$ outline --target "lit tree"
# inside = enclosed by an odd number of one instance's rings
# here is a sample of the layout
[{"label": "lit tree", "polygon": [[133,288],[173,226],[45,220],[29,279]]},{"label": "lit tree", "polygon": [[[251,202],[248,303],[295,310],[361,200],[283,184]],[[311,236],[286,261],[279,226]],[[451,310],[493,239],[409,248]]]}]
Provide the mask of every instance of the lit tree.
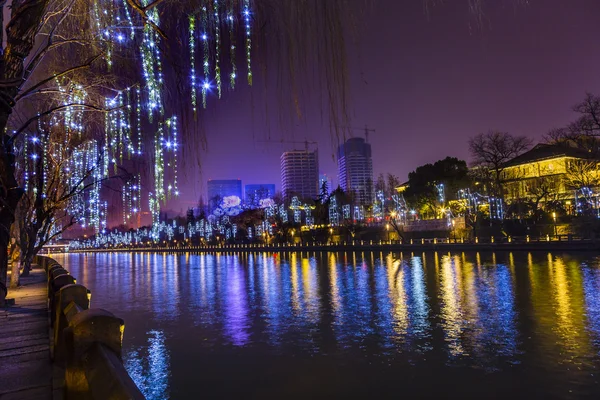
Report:
[{"label": "lit tree", "polygon": [[408,188],[404,191],[404,195],[411,208],[418,209],[421,213],[429,216],[435,218],[439,215],[442,208],[447,206],[448,202],[456,199],[458,190],[470,187],[470,179],[468,173],[468,169],[465,161],[452,157],[446,157],[445,159],[436,161],[434,164],[427,164],[417,167],[414,172],[409,173]]},{"label": "lit tree", "polygon": [[[2,138],[0,149],[0,224],[5,228],[0,231],[0,306],[4,304],[6,291],[7,249],[17,206],[24,192],[16,177],[16,156],[14,147],[19,137],[37,130],[39,119],[57,112],[85,117],[85,111],[93,109],[107,113],[103,126],[105,140],[97,142],[102,146],[102,173],[106,179],[128,155],[145,155],[152,158],[154,184],[150,195],[151,213],[157,222],[161,204],[169,196],[177,196],[177,149],[182,139],[179,135],[177,113],[196,117],[210,96],[221,97],[224,88],[234,88],[243,78],[251,85],[253,80],[252,57],[255,41],[270,37],[282,50],[274,52],[288,65],[282,69],[290,74],[286,82],[294,83],[304,71],[327,85],[331,119],[334,126],[339,126],[346,119],[342,86],[346,78],[342,22],[345,9],[341,1],[318,2],[314,0],[299,2],[272,0],[208,1],[186,2],[134,0],[118,3],[96,0],[17,0],[3,3],[2,17],[10,16],[8,21],[2,21],[0,68],[0,134]],[[108,100],[100,107],[80,98],[52,107],[41,98],[68,85],[86,85],[90,78],[104,77],[113,72],[118,78],[97,92]],[[13,110],[25,98],[35,105],[32,116],[22,123],[15,121]],[[165,73],[167,60],[180,58],[185,49],[186,68],[180,63],[171,63],[172,77]],[[301,69],[308,58],[317,62],[317,68]],[[177,92],[172,95],[165,88],[168,82],[173,82]],[[80,74],[87,75],[85,80],[73,79]],[[180,19],[181,15],[189,16],[184,24]],[[289,104],[301,105],[295,97]]]},{"label": "lit tree", "polygon": [[[92,151],[97,147],[94,142],[87,141],[71,147],[64,140],[50,140],[51,135],[40,132],[36,142],[47,142],[46,151],[40,155],[33,153],[35,157],[30,160],[24,160],[23,164],[31,167],[22,172],[21,177],[23,181],[24,195],[17,208],[16,238],[20,253],[19,263],[23,270],[22,276],[28,276],[34,255],[47,243],[60,235],[80,220],[86,210],[85,204],[90,202],[85,195],[87,188],[100,183],[95,175],[101,158]],[[85,164],[83,171],[66,179],[62,176],[75,168],[75,164],[81,162]],[[19,275],[19,269],[15,262],[12,269],[11,286],[15,286]],[[31,147],[37,147],[35,142]]]}]

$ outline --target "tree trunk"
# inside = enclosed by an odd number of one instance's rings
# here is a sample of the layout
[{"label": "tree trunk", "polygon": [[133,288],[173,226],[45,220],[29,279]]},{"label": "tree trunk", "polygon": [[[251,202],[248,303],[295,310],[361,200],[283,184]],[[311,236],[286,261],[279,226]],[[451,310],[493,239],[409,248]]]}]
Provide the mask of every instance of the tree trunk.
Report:
[{"label": "tree trunk", "polygon": [[31,256],[27,256],[22,259],[21,262],[21,266],[23,267],[23,271],[21,274],[21,276],[25,277],[29,276],[30,270],[31,272],[31,266],[32,258]]},{"label": "tree trunk", "polygon": [[[5,301],[7,293],[7,288],[6,284],[7,278],[7,261],[8,256],[6,251],[2,253],[0,250],[0,308],[5,307]],[[5,269],[3,273],[1,271],[1,265],[6,265]]]},{"label": "tree trunk", "polygon": [[19,272],[20,268],[20,263],[16,260],[13,259],[11,268],[11,272],[10,287],[12,289],[16,288],[21,285],[20,284],[20,276]]},{"label": "tree trunk", "polygon": [[[9,247],[11,227],[15,219],[15,211],[18,203],[22,196],[23,192],[17,183],[14,174],[15,169],[13,147],[11,141],[4,135],[4,142],[0,147],[0,178],[4,189],[2,195],[4,203],[0,211],[0,307],[5,305],[7,275],[8,269]],[[0,115],[0,129],[2,125],[2,118]]]},{"label": "tree trunk", "polygon": [[0,155],[0,197],[4,201],[0,210],[0,307],[5,305],[7,275],[8,265],[8,249],[10,238],[10,229],[15,217],[16,207],[23,193],[22,189],[18,185],[14,175],[15,169],[15,158],[11,139],[5,131],[8,124],[8,119],[14,106],[14,100],[27,76],[24,70],[24,61],[32,51],[37,34],[49,0],[18,0],[12,2],[10,20],[6,25],[2,17],[2,29],[5,29],[6,36],[2,42],[6,43],[3,53],[0,57],[0,80],[7,82],[18,80],[19,83],[0,88],[2,100],[0,104]]}]

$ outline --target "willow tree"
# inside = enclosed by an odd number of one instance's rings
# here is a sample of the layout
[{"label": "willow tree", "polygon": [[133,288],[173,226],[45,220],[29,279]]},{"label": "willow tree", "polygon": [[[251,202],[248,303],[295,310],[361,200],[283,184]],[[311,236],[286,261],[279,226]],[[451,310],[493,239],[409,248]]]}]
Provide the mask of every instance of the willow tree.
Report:
[{"label": "willow tree", "polygon": [[[311,81],[325,98],[332,126],[343,126],[346,115],[345,23],[350,8],[341,0],[322,1],[314,0],[202,0],[198,1],[140,0],[113,1],[105,0],[16,0],[11,3],[3,2],[2,23],[0,65],[0,201],[0,304],[5,303],[7,270],[7,250],[17,207],[24,193],[24,185],[16,177],[17,167],[28,143],[50,120],[73,130],[103,132],[95,151],[102,156],[100,179],[108,178],[117,171],[122,161],[139,156],[152,166],[150,192],[151,210],[155,216],[168,196],[177,196],[177,155],[184,140],[190,145],[203,140],[202,133],[192,129],[177,131],[186,121],[202,120],[205,105],[243,83],[252,85],[257,71],[266,76],[275,75],[280,83],[276,89],[295,114],[303,115],[301,93],[297,83]],[[105,99],[94,102],[88,97],[71,96],[65,89],[87,87],[89,82],[105,76],[115,77],[103,85],[92,85],[94,94]],[[88,218],[97,231],[101,226],[97,202],[89,204]],[[105,115],[100,124],[87,121],[91,110]],[[67,171],[57,175],[58,180],[69,180],[72,174],[85,174],[85,170]],[[53,104],[48,98],[62,91],[68,100]],[[94,185],[86,200],[98,197],[101,189]],[[51,134],[45,148],[39,150],[38,156],[54,146]],[[46,187],[57,184],[45,180],[41,185]]]}]

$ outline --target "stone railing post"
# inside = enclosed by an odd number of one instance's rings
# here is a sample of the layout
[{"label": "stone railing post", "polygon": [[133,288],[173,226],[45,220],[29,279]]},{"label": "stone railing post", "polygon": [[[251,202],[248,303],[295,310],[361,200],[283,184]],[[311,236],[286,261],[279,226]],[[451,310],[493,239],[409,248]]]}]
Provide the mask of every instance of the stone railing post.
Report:
[{"label": "stone railing post", "polygon": [[[66,396],[69,400],[106,398],[107,399],[144,398],[134,384],[135,392],[142,397],[132,396],[126,397],[122,387],[109,376],[110,368],[119,367],[125,372],[121,380],[130,380],[122,364],[121,356],[124,321],[104,309],[88,309],[80,312],[73,316],[64,332],[67,355],[65,374]],[[110,362],[104,369],[94,360],[99,358],[98,353],[104,353]],[[113,363],[110,359],[118,361]]]},{"label": "stone railing post", "polygon": [[68,312],[67,308],[77,304],[80,310],[87,310],[89,307],[89,299],[88,294],[89,292],[85,286],[77,284],[69,284],[60,288],[55,297],[55,310],[54,339],[54,346],[51,353],[56,364],[62,367],[65,367],[66,351],[65,346],[64,331],[69,325],[67,318]]},{"label": "stone railing post", "polygon": [[[56,305],[60,289],[65,286],[75,284],[76,282],[75,278],[67,273],[61,273],[50,281],[50,292],[49,307],[51,315],[51,327],[54,327],[57,315],[57,307]],[[61,270],[56,272],[62,272]]]}]

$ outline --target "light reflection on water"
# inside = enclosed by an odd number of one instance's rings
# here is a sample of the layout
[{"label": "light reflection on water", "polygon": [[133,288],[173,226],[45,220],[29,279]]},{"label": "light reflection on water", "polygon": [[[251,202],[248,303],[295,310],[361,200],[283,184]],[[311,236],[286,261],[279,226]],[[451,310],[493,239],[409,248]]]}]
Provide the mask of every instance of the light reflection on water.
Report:
[{"label": "light reflection on water", "polygon": [[[127,369],[149,399],[176,398],[195,398],[198,393],[234,396],[236,384],[244,388],[243,394],[252,397],[275,397],[289,395],[370,391],[371,382],[384,396],[397,390],[398,379],[404,379],[403,388],[414,395],[445,395],[464,392],[460,380],[467,382],[471,396],[534,389],[539,396],[578,397],[599,395],[597,376],[600,348],[600,261],[590,254],[564,255],[521,253],[403,253],[389,253],[193,254],[105,253],[58,257],[77,279],[93,291],[92,306],[108,309],[126,320],[124,355]],[[447,380],[457,384],[449,389],[441,384]],[[428,384],[439,380],[439,388]]]}]

